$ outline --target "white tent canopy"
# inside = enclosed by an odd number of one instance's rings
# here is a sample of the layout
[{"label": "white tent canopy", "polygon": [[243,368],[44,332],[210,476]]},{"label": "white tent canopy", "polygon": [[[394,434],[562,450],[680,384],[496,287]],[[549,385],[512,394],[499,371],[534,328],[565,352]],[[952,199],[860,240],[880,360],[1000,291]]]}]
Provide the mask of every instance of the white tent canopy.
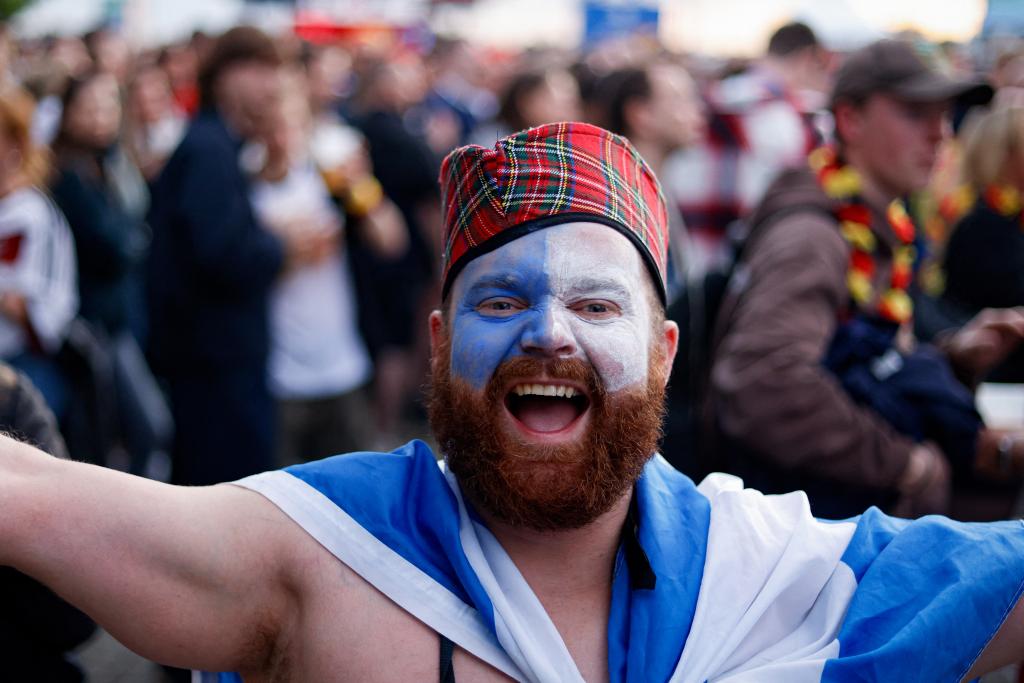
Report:
[{"label": "white tent canopy", "polygon": [[[934,10],[934,0],[643,0],[660,8],[660,33],[669,48],[713,55],[750,55],[762,52],[771,30],[794,17],[810,24],[828,46],[838,49],[851,49],[881,36],[883,32],[914,27],[932,38],[967,40],[980,30],[987,0],[946,0],[940,13]],[[186,38],[195,28],[217,33],[244,19],[271,29],[284,27],[290,17],[289,4],[247,3],[243,0],[37,0],[16,16],[12,24],[18,36],[78,35],[103,23],[111,13],[122,16],[124,33],[131,43],[142,48]],[[447,35],[458,35],[470,41],[508,47],[524,47],[541,44],[571,47],[580,43],[583,31],[583,0],[476,0],[465,4],[435,5],[432,14],[434,27]],[[428,0],[297,0],[296,7],[345,18],[376,16],[382,20],[413,21],[432,12]],[[603,0],[627,3],[635,0]]]},{"label": "white tent canopy", "polygon": [[119,6],[124,34],[133,45],[143,47],[164,44],[188,37],[194,30],[199,29],[213,33],[222,31],[239,22],[243,16],[245,4],[242,0],[124,0],[118,3],[107,0],[37,0],[13,18],[12,25],[16,35],[29,38],[51,35],[79,35],[100,25],[109,19],[112,6]]}]

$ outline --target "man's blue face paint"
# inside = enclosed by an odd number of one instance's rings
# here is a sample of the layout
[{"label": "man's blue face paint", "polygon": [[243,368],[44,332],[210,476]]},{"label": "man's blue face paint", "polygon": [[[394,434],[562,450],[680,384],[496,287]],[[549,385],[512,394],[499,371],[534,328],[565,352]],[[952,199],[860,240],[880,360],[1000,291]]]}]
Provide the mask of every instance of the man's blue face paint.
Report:
[{"label": "man's blue face paint", "polygon": [[549,228],[524,236],[470,262],[458,276],[452,290],[452,374],[481,391],[501,363],[520,355],[581,358],[593,366],[609,392],[643,383],[647,377],[651,327],[649,306],[645,292],[647,274],[640,256],[628,239],[603,225],[576,222]]}]

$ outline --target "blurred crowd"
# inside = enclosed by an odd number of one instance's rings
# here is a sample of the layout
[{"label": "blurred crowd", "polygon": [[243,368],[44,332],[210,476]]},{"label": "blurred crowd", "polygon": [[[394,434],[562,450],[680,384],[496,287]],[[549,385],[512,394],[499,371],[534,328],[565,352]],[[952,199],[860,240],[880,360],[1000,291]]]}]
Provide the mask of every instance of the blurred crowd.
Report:
[{"label": "blurred crowd", "polygon": [[[508,53],[437,37],[429,48],[396,41],[313,43],[243,27],[146,52],[134,52],[114,29],[101,28],[85,36],[24,41],[0,32],[0,359],[22,373],[2,388],[32,384],[54,417],[71,457],[183,484],[212,484],[288,464],[355,450],[391,450],[412,436],[430,438],[420,400],[428,359],[426,314],[437,305],[440,217],[437,178],[442,156],[462,143],[491,146],[499,136],[551,121],[586,120],[627,136],[663,181],[671,217],[669,312],[683,331],[670,389],[664,454],[692,477],[713,469],[734,470],[767,491],[807,488],[819,514],[852,515],[870,504],[911,515],[937,511],[986,520],[1009,516],[1024,468],[1024,434],[982,425],[969,392],[982,381],[1024,382],[1024,353],[967,376],[952,365],[968,437],[937,434],[936,417],[905,430],[891,408],[896,385],[877,371],[861,395],[854,388],[856,366],[829,364],[852,329],[845,320],[810,329],[828,344],[800,346],[800,333],[775,329],[816,304],[804,289],[785,302],[783,285],[741,306],[729,331],[717,313],[736,283],[766,190],[785,169],[805,168],[811,151],[836,141],[834,78],[845,55],[830,52],[803,23],[776,30],[759,58],[726,61],[666,52],[650,36],[615,40],[584,52],[547,48]],[[905,246],[914,251],[905,289],[913,302],[913,319],[894,317],[900,330],[940,349],[982,311],[1024,306],[1024,43],[974,49],[902,37],[916,57],[950,78],[986,80],[995,91],[990,103],[974,89],[937,113],[925,106],[905,113],[921,122],[935,113],[915,163],[927,166],[927,183],[899,186],[917,230]],[[828,392],[845,391],[835,415],[790,394],[783,401],[759,367],[790,362],[783,349],[827,373],[827,380],[790,377],[790,389],[824,381]],[[867,140],[898,164],[907,139]],[[857,299],[858,272],[837,272]],[[987,474],[962,462],[1000,460]],[[864,409],[882,418],[856,421],[851,411]],[[802,264],[794,264],[786,282],[799,283]],[[855,353],[874,331],[847,344]],[[899,351],[908,368],[920,356]],[[3,427],[32,436],[13,421]]]},{"label": "blurred crowd", "polygon": [[[352,450],[393,448],[411,436],[428,436],[420,396],[427,363],[426,314],[436,304],[439,221],[437,174],[442,156],[459,144],[493,145],[500,136],[554,120],[586,120],[627,136],[662,179],[671,213],[670,315],[685,328],[673,384],[665,453],[692,475],[710,467],[730,467],[699,434],[709,394],[714,316],[755,214],[771,182],[785,169],[804,166],[811,151],[836,139],[830,91],[843,55],[827,50],[808,26],[794,22],[775,31],[760,57],[725,61],[666,52],[651,36],[616,39],[584,52],[548,48],[509,53],[437,37],[430,46],[391,41],[313,43],[243,27],[146,52],[133,52],[117,30],[102,27],[85,36],[26,41],[0,33],[0,358],[30,379],[56,417],[72,456],[184,484],[215,483],[286,464]],[[924,157],[931,169],[927,187],[906,193],[917,234],[912,295],[917,337],[926,342],[962,326],[979,310],[1024,305],[1024,236],[1019,227],[1024,180],[1024,46],[1012,43],[973,49],[902,37],[920,59],[952,78],[984,78],[995,88],[995,98],[955,98]],[[998,366],[989,380],[1024,381],[1020,353]]]}]

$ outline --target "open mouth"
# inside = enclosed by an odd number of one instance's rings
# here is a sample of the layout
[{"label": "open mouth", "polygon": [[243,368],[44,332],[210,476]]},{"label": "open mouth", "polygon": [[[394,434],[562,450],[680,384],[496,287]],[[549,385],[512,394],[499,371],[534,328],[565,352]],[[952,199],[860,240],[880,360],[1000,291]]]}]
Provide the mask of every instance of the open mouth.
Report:
[{"label": "open mouth", "polygon": [[504,399],[508,411],[514,419],[529,431],[544,434],[552,434],[568,430],[587,412],[590,402],[584,391],[579,388],[565,384],[547,383],[521,383],[513,386]]}]

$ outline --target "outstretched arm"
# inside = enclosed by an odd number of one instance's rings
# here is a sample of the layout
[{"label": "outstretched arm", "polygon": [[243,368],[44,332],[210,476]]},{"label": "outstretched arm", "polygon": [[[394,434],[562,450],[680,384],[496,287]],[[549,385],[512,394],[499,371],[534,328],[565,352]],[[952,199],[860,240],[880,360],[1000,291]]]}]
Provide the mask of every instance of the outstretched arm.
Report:
[{"label": "outstretched arm", "polygon": [[1024,661],[1024,597],[1018,601],[1016,606],[995,636],[982,653],[964,678],[967,681],[1015,662]]},{"label": "outstretched arm", "polygon": [[286,563],[301,554],[291,522],[260,495],[234,486],[176,487],[85,464],[58,460],[22,443],[0,435],[0,564],[8,564],[42,581],[137,652],[159,662],[209,670],[255,671],[270,665],[287,616],[294,613],[295,590]]}]

